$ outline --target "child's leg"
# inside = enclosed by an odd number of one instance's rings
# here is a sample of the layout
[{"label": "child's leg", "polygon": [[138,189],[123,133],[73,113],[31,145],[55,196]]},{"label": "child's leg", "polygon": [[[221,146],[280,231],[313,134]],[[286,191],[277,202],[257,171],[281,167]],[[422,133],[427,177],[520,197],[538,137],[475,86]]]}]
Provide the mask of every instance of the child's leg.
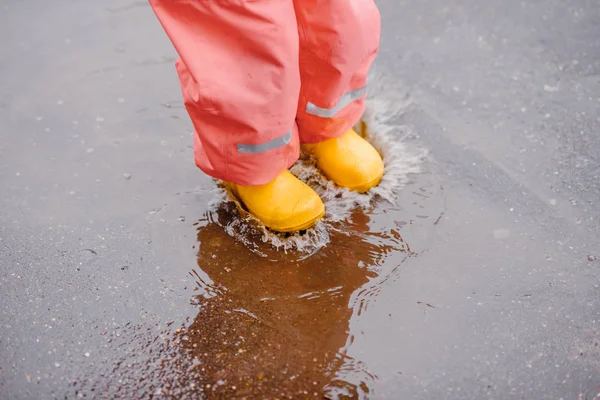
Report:
[{"label": "child's leg", "polygon": [[352,130],[364,112],[368,70],[377,53],[380,33],[380,16],[373,0],[295,0],[294,4],[298,23],[300,42],[300,61],[301,89],[297,117],[300,137],[304,150],[310,152],[316,158],[318,166],[327,177],[339,185],[360,192],[365,192],[380,182],[384,172],[384,164],[379,154],[370,144]]},{"label": "child's leg", "polygon": [[380,16],[373,0],[294,0],[300,40],[300,61],[301,89],[297,117],[300,134],[300,141],[304,143],[313,143],[342,136],[358,121],[364,111],[364,105],[368,70],[378,51],[380,30]]},{"label": "child's leg", "polygon": [[184,100],[195,129],[194,149],[196,164],[207,174],[230,183],[230,187],[250,212],[270,228],[278,231],[291,232],[308,228],[324,215],[324,206],[317,193],[286,170],[299,156],[298,130],[295,121],[300,85],[298,31],[292,2],[283,0],[150,0],[152,7],[181,57],[177,64]]},{"label": "child's leg", "polygon": [[263,0],[207,1],[150,0],[151,5],[181,58],[176,64],[181,83],[184,100],[195,129],[195,160],[199,168],[215,178],[243,185],[260,185],[271,181],[296,161],[299,154],[298,134],[295,120],[300,84],[298,61],[298,35],[292,2]]}]

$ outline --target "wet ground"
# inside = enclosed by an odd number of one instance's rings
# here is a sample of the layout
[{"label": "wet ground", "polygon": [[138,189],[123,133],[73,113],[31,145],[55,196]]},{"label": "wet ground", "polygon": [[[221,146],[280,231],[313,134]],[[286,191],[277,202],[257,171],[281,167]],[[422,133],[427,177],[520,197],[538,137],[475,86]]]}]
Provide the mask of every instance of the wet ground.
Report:
[{"label": "wet ground", "polygon": [[379,1],[383,22],[382,46],[372,87],[373,111],[386,118],[376,132],[392,143],[400,143],[390,175],[399,185],[382,192],[396,202],[346,197],[323,187],[331,213],[319,229],[296,243],[305,249],[274,252],[260,233],[243,222],[229,203],[222,203],[214,182],[195,169],[192,159],[190,126],[180,98],[172,48],[145,1],[22,0],[0,5],[0,382],[0,399],[78,398],[206,398],[537,399],[600,399],[600,4],[596,0],[496,1],[453,0]]}]

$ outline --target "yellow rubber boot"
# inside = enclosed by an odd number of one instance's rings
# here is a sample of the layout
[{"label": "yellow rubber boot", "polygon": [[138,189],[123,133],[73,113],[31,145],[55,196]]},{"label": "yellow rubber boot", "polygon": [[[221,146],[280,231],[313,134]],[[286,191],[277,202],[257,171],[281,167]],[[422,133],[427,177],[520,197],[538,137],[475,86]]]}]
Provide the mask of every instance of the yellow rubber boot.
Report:
[{"label": "yellow rubber boot", "polygon": [[384,172],[384,166],[381,156],[371,144],[351,129],[344,136],[312,144],[303,144],[303,150],[315,157],[319,168],[327,177],[338,185],[360,193],[366,192],[380,182]]},{"label": "yellow rubber boot", "polygon": [[311,188],[288,171],[286,170],[268,184],[256,186],[243,186],[235,184],[229,184],[233,192],[246,207],[250,213],[260,220],[266,227],[279,232],[294,232],[312,227],[315,223],[323,217],[325,209],[323,202],[317,193]]}]

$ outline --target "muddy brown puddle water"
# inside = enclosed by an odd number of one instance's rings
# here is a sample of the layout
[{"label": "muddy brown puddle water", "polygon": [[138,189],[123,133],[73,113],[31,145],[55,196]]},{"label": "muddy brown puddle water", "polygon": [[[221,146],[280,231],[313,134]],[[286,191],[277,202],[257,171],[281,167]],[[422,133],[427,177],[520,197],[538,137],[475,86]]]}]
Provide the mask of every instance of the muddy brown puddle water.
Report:
[{"label": "muddy brown puddle water", "polygon": [[270,243],[254,238],[251,246],[235,238],[226,228],[240,218],[233,202],[223,202],[194,222],[178,219],[178,214],[197,206],[198,192],[177,195],[156,213],[152,225],[154,242],[177,243],[175,248],[194,256],[198,263],[189,266],[189,275],[194,283],[191,303],[197,312],[178,327],[175,322],[158,335],[135,329],[114,342],[122,342],[143,356],[133,363],[130,357],[125,357],[102,373],[107,379],[97,379],[98,371],[80,380],[78,393],[94,393],[104,397],[139,398],[143,397],[170,398],[369,398],[373,384],[378,378],[361,359],[362,349],[354,343],[355,336],[363,335],[360,316],[374,303],[381,288],[401,278],[401,271],[410,267],[410,261],[428,249],[436,224],[443,215],[443,190],[431,174],[425,172],[415,177],[399,192],[398,207],[376,198],[368,209],[355,208],[342,221],[326,224],[327,242],[307,257],[297,250],[275,251]]}]

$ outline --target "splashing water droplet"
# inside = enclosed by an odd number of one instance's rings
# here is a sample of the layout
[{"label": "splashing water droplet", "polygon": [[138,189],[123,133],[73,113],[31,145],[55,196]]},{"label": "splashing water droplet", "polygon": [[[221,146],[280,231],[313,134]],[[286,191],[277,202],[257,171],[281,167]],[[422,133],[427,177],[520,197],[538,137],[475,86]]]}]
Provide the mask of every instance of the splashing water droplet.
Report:
[{"label": "splashing water droplet", "polygon": [[419,173],[427,152],[421,149],[410,149],[402,141],[411,134],[407,127],[397,123],[396,119],[402,112],[406,105],[400,102],[395,102],[378,99],[369,104],[361,122],[355,127],[356,131],[368,140],[381,153],[385,167],[385,173],[379,185],[363,195],[337,186],[322,175],[311,158],[303,156],[290,170],[293,174],[313,188],[321,196],[326,208],[326,217],[312,228],[300,233],[292,234],[281,234],[270,231],[246,211],[221,184],[214,199],[210,203],[211,207],[209,219],[223,227],[228,234],[244,244],[248,249],[261,256],[276,261],[280,259],[282,251],[289,261],[290,252],[297,255],[299,261],[314,254],[330,242],[328,230],[333,228],[332,224],[347,219],[355,208],[370,209],[377,200],[385,201],[394,204],[400,190],[409,182],[411,174]]}]

